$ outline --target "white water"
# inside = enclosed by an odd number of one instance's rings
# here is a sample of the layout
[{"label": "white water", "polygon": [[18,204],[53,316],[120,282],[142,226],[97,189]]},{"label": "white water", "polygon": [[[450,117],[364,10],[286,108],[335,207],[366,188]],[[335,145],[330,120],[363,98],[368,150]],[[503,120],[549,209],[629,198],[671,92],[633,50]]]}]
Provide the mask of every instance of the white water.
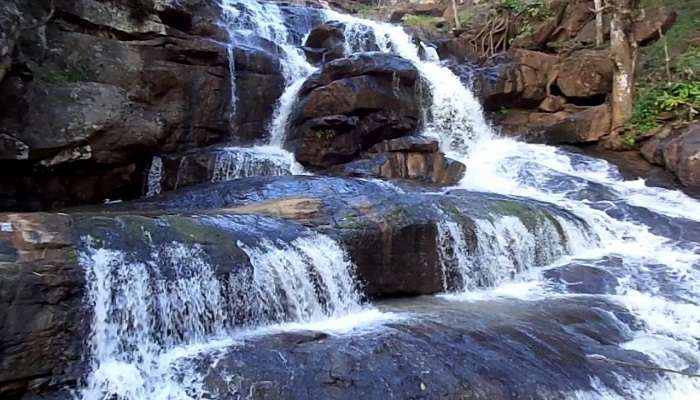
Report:
[{"label": "white water", "polygon": [[257,146],[255,147],[229,147],[221,148],[219,153],[216,158],[212,176],[212,182],[216,182],[227,181],[240,178],[256,176],[283,175],[304,174],[303,167],[297,163],[292,154],[282,150],[278,147],[270,146]]},{"label": "white water", "polygon": [[237,245],[248,254],[253,268],[249,278],[240,272],[226,276],[218,276],[205,251],[199,245],[187,245],[175,242],[150,245],[152,251],[149,257],[134,262],[129,255],[121,251],[95,247],[91,238],[85,238],[87,249],[81,255],[81,264],[86,268],[89,298],[94,310],[90,340],[91,371],[78,397],[87,400],[115,397],[129,399],[181,399],[202,398],[201,377],[185,367],[188,359],[203,351],[231,346],[242,337],[298,329],[319,329],[342,333],[392,317],[362,305],[354,276],[354,268],[344,250],[332,238],[316,233],[310,233],[289,243],[264,240],[256,246]]},{"label": "white water", "polygon": [[162,180],[162,172],[163,166],[161,157],[154,156],[151,162],[147,178],[146,197],[151,197],[161,193],[162,188],[161,184]]},{"label": "white water", "polygon": [[[467,290],[472,286],[468,274],[485,267],[493,284],[505,281],[524,267],[578,259],[596,259],[606,256],[622,257],[630,272],[614,297],[646,325],[626,347],[646,353],[660,367],[682,370],[700,365],[700,309],[697,305],[700,298],[700,251],[698,243],[686,243],[651,232],[650,227],[620,207],[637,206],[658,215],[700,222],[700,202],[677,191],[648,187],[641,180],[626,181],[605,161],[573,156],[549,146],[528,144],[498,136],[485,121],[482,110],[472,93],[462,85],[454,74],[431,59],[423,61],[418,58],[418,50],[401,28],[329,12],[327,17],[346,23],[349,51],[366,51],[368,38],[373,35],[380,50],[397,54],[414,62],[430,85],[433,100],[425,133],[440,139],[443,151],[465,163],[468,171],[460,186],[467,189],[529,198],[557,205],[586,221],[592,232],[568,220],[557,218],[566,236],[566,244],[553,246],[557,241],[550,226],[538,232],[522,228],[522,222],[512,217],[477,222],[480,239],[475,255],[469,253],[462,229],[456,222],[447,219],[438,227],[442,262],[456,266]],[[594,381],[592,392],[572,394],[571,398],[610,399],[700,399],[700,380],[667,373],[660,383],[624,382],[629,391],[623,396]],[[466,292],[457,298],[484,298],[500,296],[540,299],[551,295],[539,276],[525,273],[519,282],[503,283],[483,293]],[[660,265],[666,283],[647,278],[642,285],[657,289],[641,292],[634,283],[646,265]],[[595,201],[582,191],[598,186],[609,192],[609,200]],[[667,298],[656,292],[671,283],[684,292],[682,298]]]},{"label": "white water", "polygon": [[[527,299],[562,296],[551,292],[538,275],[520,273],[530,267],[576,260],[594,260],[611,255],[622,258],[630,271],[612,299],[626,306],[645,325],[625,347],[646,353],[658,366],[681,370],[700,362],[699,342],[700,322],[700,280],[696,266],[700,259],[697,245],[654,234],[649,226],[632,218],[605,213],[621,204],[638,206],[664,216],[699,221],[700,203],[676,191],[645,187],[642,181],[626,182],[604,161],[588,160],[582,162],[550,146],[526,144],[497,136],[489,126],[474,95],[448,70],[431,58],[423,62],[409,37],[399,28],[329,12],[326,17],[347,23],[349,50],[367,50],[367,33],[372,31],[380,50],[398,54],[414,62],[428,81],[433,99],[425,133],[440,139],[443,150],[468,165],[468,174],[459,186],[467,189],[524,197],[554,204],[586,221],[592,232],[567,219],[557,218],[566,240],[551,225],[533,229],[511,215],[476,221],[477,247],[470,254],[462,226],[448,218],[438,227],[442,263],[456,266],[465,290],[480,286],[497,286],[491,290],[452,295],[457,298],[517,297]],[[220,290],[208,276],[207,263],[194,262],[204,274],[194,283],[185,274],[174,288],[150,287],[151,277],[143,274],[149,263],[126,263],[121,253],[100,250],[86,257],[91,266],[95,314],[93,342],[94,361],[84,398],[100,398],[103,391],[131,398],[189,398],[197,391],[196,376],[183,385],[172,371],[180,355],[198,351],[197,342],[225,329],[217,318],[226,318],[218,296],[190,302],[205,290]],[[324,318],[352,319],[359,304],[357,293],[346,284],[353,279],[336,268],[349,269],[346,257],[330,244],[313,242],[309,243],[264,243],[258,247],[245,248],[256,267],[255,286],[258,309],[254,314],[264,321],[296,320],[323,324]],[[593,391],[570,394],[573,399],[700,399],[700,386],[697,379],[668,374],[657,384],[626,382],[629,392],[622,396],[592,378]],[[288,83],[271,129],[275,144],[281,143],[283,131],[301,79],[310,70],[296,67],[298,59],[282,47],[289,64],[284,71]],[[266,3],[254,11],[255,26],[249,29],[276,40],[287,36],[280,29],[278,7]],[[649,265],[661,265],[665,278],[687,292],[686,300],[663,295],[662,288],[669,282],[638,281]],[[599,185],[611,192],[612,200],[596,201],[579,192],[591,184]],[[151,308],[134,300],[146,291],[159,307]],[[313,279],[328,289],[322,300],[308,285]],[[316,250],[334,248],[330,259]],[[189,259],[196,259],[196,249],[190,249]],[[178,316],[181,307],[193,311]],[[308,268],[318,268],[312,278]],[[177,320],[168,319],[174,309]],[[333,299],[350,299],[334,304]],[[124,309],[112,309],[117,303]],[[162,325],[171,327],[162,333]]]}]

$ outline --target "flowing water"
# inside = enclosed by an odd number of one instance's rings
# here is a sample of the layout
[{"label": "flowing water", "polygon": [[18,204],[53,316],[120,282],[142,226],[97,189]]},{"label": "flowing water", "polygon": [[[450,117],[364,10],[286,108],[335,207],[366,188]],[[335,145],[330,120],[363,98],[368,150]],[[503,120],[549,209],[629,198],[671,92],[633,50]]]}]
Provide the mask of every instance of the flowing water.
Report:
[{"label": "flowing water", "polygon": [[[291,241],[262,239],[253,245],[237,244],[250,258],[251,270],[237,271],[238,265],[231,266],[236,273],[219,272],[220,266],[213,265],[206,250],[199,246],[175,242],[151,243],[149,257],[136,259],[129,252],[95,245],[92,238],[84,237],[85,249],[81,255],[81,263],[86,266],[90,300],[94,311],[91,336],[91,371],[80,394],[83,399],[119,398],[130,399],[186,399],[202,397],[203,393],[199,380],[183,365],[189,356],[208,349],[220,348],[233,344],[251,330],[292,329],[302,323],[322,329],[335,325],[349,324],[349,328],[381,317],[369,307],[362,306],[354,275],[354,267],[343,249],[332,239],[319,233],[309,232]],[[241,227],[254,222],[213,216],[205,218],[209,223],[224,227]]]},{"label": "flowing water", "polygon": [[[625,181],[608,163],[543,145],[528,144],[498,136],[487,123],[476,96],[426,48],[421,60],[419,48],[401,28],[327,11],[324,18],[345,23],[348,52],[371,50],[371,41],[382,51],[391,52],[413,61],[428,82],[433,101],[426,111],[426,134],[440,139],[442,150],[465,163],[469,169],[459,188],[525,198],[546,204],[574,217],[543,215],[529,222],[511,215],[494,215],[474,220],[477,245],[470,245],[461,222],[446,213],[438,228],[438,242],[448,300],[467,301],[512,297],[528,301],[534,299],[556,299],[576,295],[548,281],[543,271],[569,265],[591,265],[611,271],[619,283],[614,293],[604,296],[627,308],[642,324],[630,329],[632,339],[623,346],[646,354],[659,367],[697,374],[700,356],[700,203],[677,191],[646,187],[642,181]],[[173,243],[154,248],[151,260],[131,260],[122,251],[91,248],[83,254],[95,313],[92,328],[92,371],[81,394],[84,399],[103,398],[105,393],[136,399],[201,397],[197,376],[176,376],[186,355],[207,347],[216,348],[232,343],[231,329],[287,322],[298,323],[348,317],[368,312],[361,305],[349,258],[338,244],[323,235],[312,233],[287,243],[263,240],[255,245],[239,244],[254,265],[243,302],[232,298],[241,282],[221,281],[199,248]],[[230,28],[277,41],[281,48],[287,87],[279,103],[271,129],[271,145],[282,144],[286,121],[302,81],[313,70],[290,40],[278,7],[272,3],[237,0],[223,0],[225,22]],[[590,390],[566,394],[571,399],[700,399],[700,380],[671,372],[653,384],[620,380],[617,391],[592,378]],[[255,173],[242,166],[249,161],[221,159],[216,181]]]}]

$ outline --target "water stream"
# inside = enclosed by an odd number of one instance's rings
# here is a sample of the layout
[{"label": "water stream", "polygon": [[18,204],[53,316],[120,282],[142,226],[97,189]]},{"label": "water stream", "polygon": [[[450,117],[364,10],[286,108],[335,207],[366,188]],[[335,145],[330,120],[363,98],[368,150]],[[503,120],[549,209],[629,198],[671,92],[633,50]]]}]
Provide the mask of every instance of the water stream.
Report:
[{"label": "water stream", "polygon": [[[429,84],[433,100],[427,111],[425,134],[438,138],[444,152],[468,165],[468,172],[458,188],[532,199],[571,214],[576,218],[542,216],[529,223],[513,216],[493,215],[475,221],[476,246],[470,246],[460,222],[446,213],[438,228],[438,242],[448,300],[467,301],[507,297],[525,300],[574,296],[549,284],[541,271],[571,264],[593,265],[613,271],[620,283],[615,293],[605,296],[631,311],[643,323],[624,346],[648,355],[660,367],[696,372],[700,361],[700,202],[679,192],[645,186],[642,181],[624,181],[612,166],[604,162],[543,145],[528,144],[500,137],[487,122],[475,94],[433,57],[419,58],[419,48],[401,28],[325,10],[325,18],[345,23],[348,52],[366,51],[372,37],[381,51],[392,52],[414,62]],[[262,241],[254,246],[240,244],[255,269],[246,285],[244,302],[234,301],[232,293],[240,293],[241,282],[223,283],[200,250],[175,243],[154,247],[152,259],[135,261],[119,250],[89,248],[82,260],[88,268],[91,300],[95,311],[92,339],[92,371],[80,396],[85,399],[109,398],[152,399],[201,398],[202,392],[196,376],[177,376],[177,363],[204,347],[218,348],[235,342],[231,329],[337,320],[370,312],[368,320],[382,319],[370,308],[363,306],[356,287],[351,259],[335,241],[315,232],[290,242]],[[223,0],[226,26],[276,41],[282,50],[287,88],[279,101],[270,130],[272,151],[251,149],[219,161],[215,181],[260,174],[253,160],[262,159],[272,175],[294,172],[294,165],[281,149],[287,119],[303,80],[313,71],[296,44],[291,43],[277,4],[242,0]],[[593,390],[566,394],[571,399],[700,399],[700,379],[667,373],[653,386],[636,382],[624,383],[629,390],[623,394],[592,380]],[[677,222],[682,232],[658,229],[658,220]],[[247,308],[243,320],[239,309],[243,303]]]}]

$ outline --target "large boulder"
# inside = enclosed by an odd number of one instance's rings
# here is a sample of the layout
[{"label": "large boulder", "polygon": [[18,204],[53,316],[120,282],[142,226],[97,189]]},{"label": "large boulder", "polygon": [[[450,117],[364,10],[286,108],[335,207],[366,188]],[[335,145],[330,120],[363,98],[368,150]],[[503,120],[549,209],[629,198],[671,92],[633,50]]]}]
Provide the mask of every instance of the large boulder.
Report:
[{"label": "large boulder", "polygon": [[344,28],[343,24],[333,21],[318,25],[308,35],[303,47],[306,55],[310,62],[317,64],[322,64],[336,59],[341,58],[345,55],[345,41]]},{"label": "large boulder", "polygon": [[419,72],[411,62],[394,55],[370,51],[327,63],[320,72],[313,74],[303,85],[291,116],[289,132],[284,146],[294,153],[299,162],[312,168],[324,168],[349,161],[375,144],[385,140],[408,135],[415,132],[421,123],[425,89]]},{"label": "large boulder", "polygon": [[334,172],[342,176],[365,177],[376,177],[390,179],[408,179],[443,185],[455,185],[463,178],[467,166],[458,161],[447,158],[439,149],[437,140],[418,136],[409,136],[382,142],[374,146],[358,160],[332,168]]},{"label": "large boulder", "polygon": [[640,16],[633,26],[633,34],[638,43],[644,45],[656,40],[659,38],[659,32],[664,33],[668,31],[676,21],[677,14],[675,11],[662,7],[655,7],[643,9]]},{"label": "large boulder", "polygon": [[612,82],[614,67],[608,51],[588,50],[582,50],[573,53],[561,61],[558,67],[558,75],[556,84],[563,94],[569,98],[587,98],[595,96],[604,96],[612,90]]},{"label": "large boulder", "polygon": [[[191,0],[177,2],[116,0],[107,2],[90,0],[45,2],[16,0],[0,7],[0,19],[4,20],[0,37],[0,159],[4,162],[0,177],[0,209],[36,210],[138,197],[142,192],[149,162],[153,155],[179,152],[224,141],[243,143],[262,141],[276,102],[284,87],[277,44],[249,35],[230,36],[220,25],[221,10],[215,2]],[[235,107],[234,98],[246,98],[245,107]],[[17,12],[22,29],[14,29]],[[227,41],[237,44],[230,50]],[[49,4],[56,6],[51,14]]]},{"label": "large boulder", "polygon": [[642,155],[650,162],[664,167],[673,173],[684,186],[694,193],[700,193],[700,124],[695,124],[685,129],[678,131],[652,138],[641,147]]},{"label": "large boulder", "polygon": [[559,57],[540,52],[518,49],[511,49],[510,51],[493,59],[482,68],[477,75],[476,88],[486,110],[496,110],[506,107],[536,108],[547,96],[547,85],[556,65],[559,61]]},{"label": "large boulder", "polygon": [[563,110],[553,113],[545,113],[519,109],[509,110],[501,118],[500,123],[505,132],[522,138],[527,141],[536,143],[557,144],[579,144],[595,142],[610,131],[610,111],[607,103],[603,105],[585,108],[581,107],[567,106]]}]

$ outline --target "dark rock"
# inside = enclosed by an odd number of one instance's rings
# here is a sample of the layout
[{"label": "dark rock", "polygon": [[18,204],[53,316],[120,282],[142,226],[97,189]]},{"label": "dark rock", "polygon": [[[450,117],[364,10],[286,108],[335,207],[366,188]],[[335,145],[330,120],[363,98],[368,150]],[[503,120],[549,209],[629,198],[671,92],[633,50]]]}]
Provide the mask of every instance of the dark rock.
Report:
[{"label": "dark rock", "polygon": [[552,282],[560,284],[564,286],[564,291],[568,293],[593,294],[615,294],[616,287],[618,286],[618,280],[613,274],[601,268],[585,265],[567,265],[546,270],[543,275]]},{"label": "dark rock", "polygon": [[608,105],[603,105],[586,108],[570,107],[556,113],[540,113],[527,110],[508,110],[500,121],[505,131],[520,137],[529,142],[552,144],[572,144],[594,142],[598,141],[601,137],[609,133],[610,127],[610,113]]},{"label": "dark rock", "polygon": [[422,120],[423,84],[418,71],[412,63],[397,56],[381,53],[361,53],[325,64],[321,71],[313,75],[304,83],[291,117],[290,128],[285,147],[295,153],[297,160],[304,165],[315,168],[324,168],[349,161],[375,144],[385,140],[408,135],[416,131]]},{"label": "dark rock", "polygon": [[6,256],[9,248],[15,249],[15,257],[0,256],[0,369],[0,398],[19,398],[30,386],[41,390],[76,384],[81,372],[79,365],[83,355],[82,351],[83,341],[87,334],[89,317],[80,311],[85,290],[85,280],[84,273],[77,263],[77,254],[72,246],[73,238],[69,228],[70,219],[65,215],[33,214],[0,215],[0,223],[11,225],[12,233],[5,229],[0,233],[0,251]]},{"label": "dark rock", "polygon": [[334,167],[332,172],[341,176],[358,177],[376,177],[390,179],[409,179],[444,185],[453,185],[457,183],[463,178],[466,168],[462,163],[445,157],[444,153],[439,152],[439,145],[437,140],[425,137],[415,136],[410,136],[385,141],[373,146],[361,159]]},{"label": "dark rock", "polygon": [[331,21],[320,25],[314,28],[309,34],[304,45],[304,50],[308,59],[314,64],[323,64],[345,56],[345,43],[344,26],[340,23]]},{"label": "dark rock", "polygon": [[[15,2],[25,28],[41,25],[41,29],[22,29],[13,52],[12,67],[0,84],[0,151],[4,170],[11,169],[15,172],[1,174],[0,208],[29,210],[99,202],[107,198],[133,198],[140,193],[145,175],[144,167],[155,153],[166,153],[209,144],[231,138],[231,89],[226,38],[216,24],[220,11],[216,4],[199,0],[170,4],[143,4],[136,9],[136,3],[125,1],[86,1],[55,1],[56,11],[48,22],[49,7],[42,2]],[[243,139],[258,138],[272,111],[265,112],[281,91],[282,81],[278,65],[264,66],[259,60],[237,49],[236,71],[241,71],[236,89],[255,93],[263,105],[253,102],[233,118]],[[244,75],[251,70],[261,78],[250,79]],[[79,186],[83,193],[74,193]]]},{"label": "dark rock", "polygon": [[[639,352],[623,349],[622,343],[630,339],[629,327],[635,319],[613,302],[590,297],[529,301],[503,299],[490,301],[458,302],[429,298],[395,301],[379,305],[385,310],[414,317],[373,327],[370,333],[359,332],[348,335],[332,335],[322,340],[306,340],[294,346],[297,335],[282,334],[259,337],[212,355],[200,355],[196,369],[205,375],[205,386],[209,391],[232,397],[237,393],[254,393],[261,398],[290,399],[308,398],[345,400],[383,398],[388,392],[401,399],[436,399],[505,400],[517,398],[540,400],[562,397],[562,393],[594,392],[591,381],[604,382],[622,393],[630,389],[620,382],[620,374],[631,380],[655,380],[658,375],[652,371],[636,368],[621,368],[611,363],[586,357],[591,354],[632,364],[648,364],[650,359]],[[230,383],[231,371],[237,371],[235,390]],[[292,365],[306,367],[293,370]]]},{"label": "dark rock", "polygon": [[700,193],[700,124],[695,124],[685,129],[670,133],[667,137],[654,137],[642,146],[642,154],[649,162],[663,166],[677,177],[679,181],[693,193]]},{"label": "dark rock", "polygon": [[385,141],[377,144],[368,150],[369,153],[394,152],[404,152],[427,153],[434,153],[439,151],[439,142],[435,139],[422,136],[408,136],[400,138]]}]

